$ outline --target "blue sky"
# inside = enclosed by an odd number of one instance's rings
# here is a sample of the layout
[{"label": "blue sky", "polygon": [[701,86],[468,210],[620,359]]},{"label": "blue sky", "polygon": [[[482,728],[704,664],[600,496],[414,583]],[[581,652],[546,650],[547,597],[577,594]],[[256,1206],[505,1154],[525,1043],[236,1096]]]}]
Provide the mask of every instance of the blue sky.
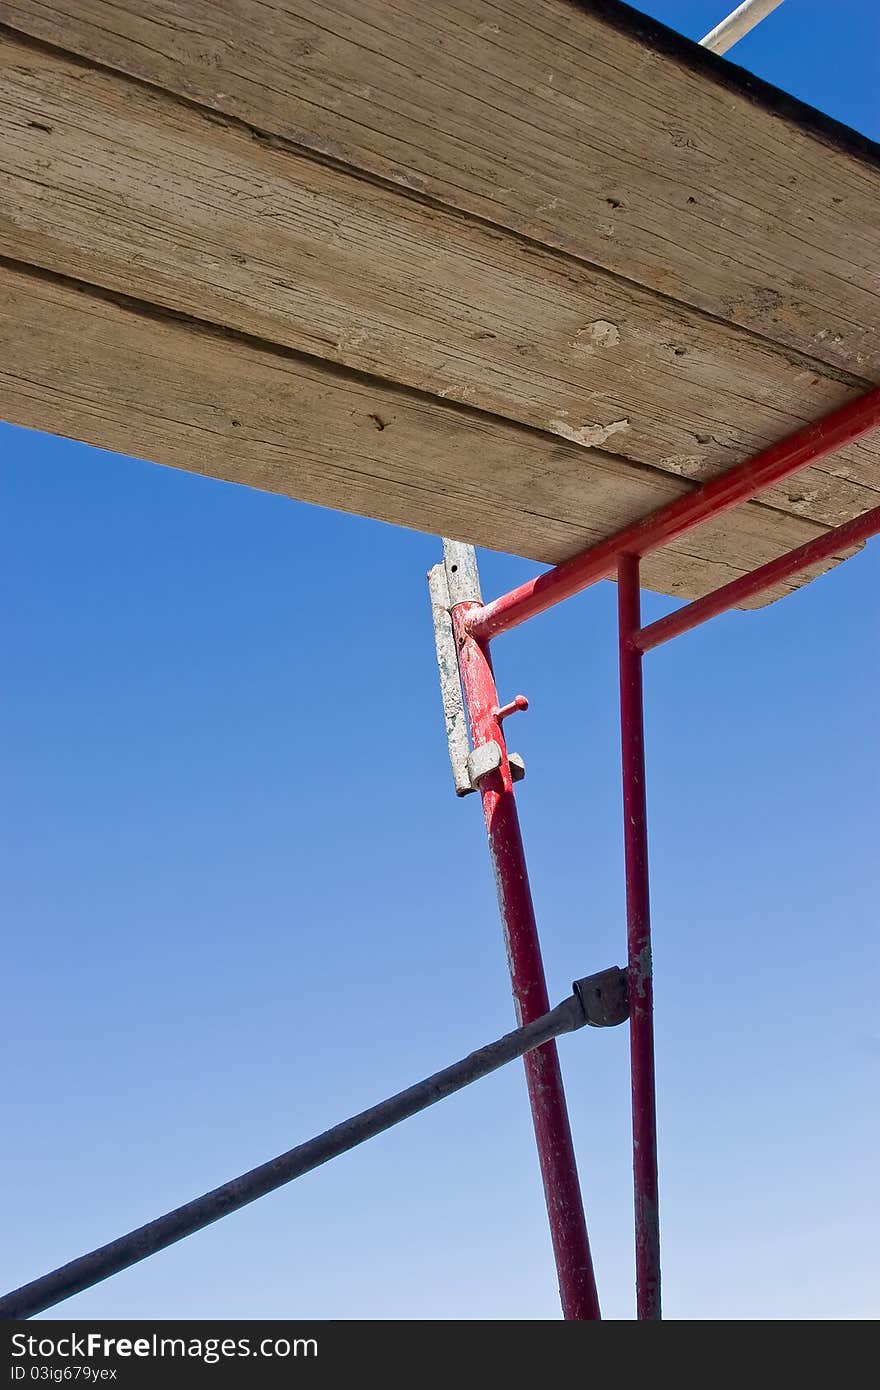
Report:
[{"label": "blue sky", "polygon": [[[423,573],[440,554],[437,540],[0,425],[4,650],[2,871],[8,923],[0,997],[7,1141],[0,1162],[0,1284],[13,1286],[209,1188],[463,1054],[511,1026],[509,989],[479,806],[451,794]],[[878,544],[770,610],[724,617],[646,658],[665,1311],[676,1318],[861,1318],[878,1316],[876,1170],[880,1028],[876,1017]],[[521,1067],[513,1067],[173,1249],[58,1308],[60,1317],[556,1318],[559,1308]],[[552,998],[562,998],[573,978],[624,959],[613,585],[603,584],[495,644],[501,695],[524,691],[532,701],[515,734],[530,771],[519,798]],[[609,1317],[633,1316],[627,1048],[624,1030],[571,1037],[561,1047],[603,1307]],[[876,78],[880,17],[874,4],[790,0],[734,52],[741,64],[877,139]],[[725,4],[672,1],[641,6],[695,38],[725,14]],[[487,597],[534,572],[527,562],[487,553],[480,558]],[[648,618],[671,606],[647,595]]]}]

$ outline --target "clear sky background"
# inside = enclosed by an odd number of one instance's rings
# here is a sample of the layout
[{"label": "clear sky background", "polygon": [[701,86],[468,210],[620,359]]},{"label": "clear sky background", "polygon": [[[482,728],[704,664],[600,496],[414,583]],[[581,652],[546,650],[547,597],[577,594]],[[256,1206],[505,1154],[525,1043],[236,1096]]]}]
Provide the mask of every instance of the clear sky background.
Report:
[{"label": "clear sky background", "polygon": [[[424,574],[440,553],[436,539],[0,426],[4,651],[2,1079],[7,1135],[0,1164],[0,1283],[9,1288],[188,1199],[436,1069],[512,1026],[508,979],[479,805],[451,793]],[[665,1308],[671,1318],[864,1318],[878,1315],[876,1182],[880,1032],[876,1009],[878,595],[880,544],[805,590],[759,614],[727,616],[649,656],[646,663]],[[559,1306],[522,1072],[518,1063],[260,1203],[57,1309],[61,1317],[557,1318]],[[530,772],[519,798],[553,1002],[580,976],[625,958],[613,585],[603,584],[495,644],[501,695],[524,691],[533,703],[515,731]],[[611,1318],[634,1314],[627,1045],[625,1029],[564,1039],[561,1048],[603,1307]],[[790,0],[734,51],[738,63],[878,139],[877,79],[880,12],[872,0]],[[695,38],[725,15],[725,0],[645,0],[643,8]],[[535,572],[521,559],[481,556],[487,597]],[[647,595],[649,619],[672,605]]]}]

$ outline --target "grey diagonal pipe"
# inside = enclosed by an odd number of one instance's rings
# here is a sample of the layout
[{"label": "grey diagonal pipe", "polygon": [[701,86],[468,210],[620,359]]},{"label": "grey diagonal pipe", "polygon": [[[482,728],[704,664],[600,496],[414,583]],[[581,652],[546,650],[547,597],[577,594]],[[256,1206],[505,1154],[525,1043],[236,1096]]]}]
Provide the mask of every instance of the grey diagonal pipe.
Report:
[{"label": "grey diagonal pipe", "polygon": [[612,1026],[628,1017],[626,972],[615,967],[574,983],[573,994],[548,1013],[409,1088],[188,1203],[0,1298],[0,1319],[27,1319],[115,1274],[297,1178],[556,1037],[584,1026]]}]

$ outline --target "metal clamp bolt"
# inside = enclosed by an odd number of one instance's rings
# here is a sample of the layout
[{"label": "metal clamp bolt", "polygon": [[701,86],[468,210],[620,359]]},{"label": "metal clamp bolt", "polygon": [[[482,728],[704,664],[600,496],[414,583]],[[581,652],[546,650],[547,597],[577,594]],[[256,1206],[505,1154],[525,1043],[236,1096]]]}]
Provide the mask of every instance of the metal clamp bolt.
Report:
[{"label": "metal clamp bolt", "polygon": [[625,1021],[630,1015],[627,970],[617,967],[613,967],[574,982],[573,989],[583,1008],[587,1024],[596,1027],[606,1027],[615,1026]]},{"label": "metal clamp bolt", "polygon": [[[472,789],[477,790],[481,781],[489,774],[501,768],[503,759],[501,747],[495,740],[491,740],[471,751],[466,760],[467,775]],[[522,757],[513,751],[508,757],[512,781],[522,780],[525,775],[525,765]]]}]

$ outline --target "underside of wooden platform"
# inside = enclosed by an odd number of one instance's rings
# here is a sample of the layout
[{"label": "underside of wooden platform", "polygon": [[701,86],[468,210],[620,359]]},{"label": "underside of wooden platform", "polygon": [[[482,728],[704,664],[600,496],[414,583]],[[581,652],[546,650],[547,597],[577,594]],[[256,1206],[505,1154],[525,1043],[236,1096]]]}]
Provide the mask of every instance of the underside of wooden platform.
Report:
[{"label": "underside of wooden platform", "polygon": [[[131,455],[555,563],[880,382],[877,267],[880,149],[612,0],[278,0],[0,0],[0,417]],[[880,440],[869,437],[644,562],[644,583],[682,598],[698,595],[880,503]]]}]

